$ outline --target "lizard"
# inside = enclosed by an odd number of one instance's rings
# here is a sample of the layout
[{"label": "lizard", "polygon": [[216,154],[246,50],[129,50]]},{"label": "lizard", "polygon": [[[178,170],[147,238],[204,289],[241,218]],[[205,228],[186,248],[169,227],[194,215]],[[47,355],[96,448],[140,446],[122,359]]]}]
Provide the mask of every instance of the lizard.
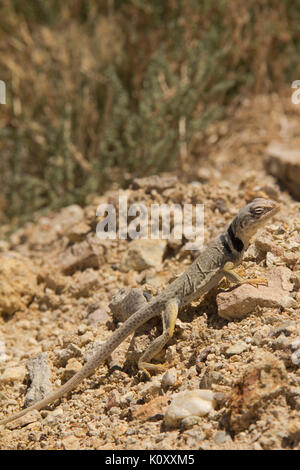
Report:
[{"label": "lizard", "polygon": [[160,371],[166,368],[166,364],[154,364],[149,361],[162,350],[173,334],[178,313],[180,309],[209,291],[218,284],[223,277],[237,284],[247,283],[260,284],[262,279],[251,279],[247,280],[242,277],[233,269],[241,263],[244,254],[257,230],[264,226],[266,222],[280,210],[279,204],[271,200],[262,198],[256,198],[241,209],[223,233],[217,236],[208,246],[203,248],[192,264],[177,278],[163,289],[161,293],[152,299],[144,306],[140,308],[123,323],[119,327],[104,344],[99,347],[85,365],[63,385],[39,401],[15,414],[6,417],[0,421],[1,426],[21,417],[31,410],[39,410],[54,402],[73,390],[87,377],[91,375],[100,364],[104,362],[119,345],[131,334],[153,317],[162,315],[163,333],[154,340],[138,360],[138,368],[150,376],[149,371]]}]

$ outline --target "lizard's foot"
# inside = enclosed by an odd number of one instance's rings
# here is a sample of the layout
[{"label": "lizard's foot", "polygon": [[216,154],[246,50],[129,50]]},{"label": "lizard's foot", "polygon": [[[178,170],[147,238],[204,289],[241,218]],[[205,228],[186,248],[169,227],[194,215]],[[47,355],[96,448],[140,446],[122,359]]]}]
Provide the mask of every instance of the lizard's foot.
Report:
[{"label": "lizard's foot", "polygon": [[258,284],[268,285],[267,279],[263,278],[245,279],[237,272],[233,269],[233,263],[229,262],[227,262],[224,267],[224,274],[228,280],[235,283],[241,285],[241,284],[245,284],[260,285]]},{"label": "lizard's foot", "polygon": [[138,366],[141,371],[143,371],[148,378],[151,378],[151,374],[150,374],[149,370],[152,371],[159,372],[163,372],[172,367],[175,365],[175,361],[170,362],[172,363],[156,364],[155,364],[144,362],[139,363]]},{"label": "lizard's foot", "polygon": [[263,285],[267,286],[268,284],[268,283],[267,279],[263,278],[256,278],[252,279],[247,279],[242,283],[246,283],[257,286],[259,285]]}]

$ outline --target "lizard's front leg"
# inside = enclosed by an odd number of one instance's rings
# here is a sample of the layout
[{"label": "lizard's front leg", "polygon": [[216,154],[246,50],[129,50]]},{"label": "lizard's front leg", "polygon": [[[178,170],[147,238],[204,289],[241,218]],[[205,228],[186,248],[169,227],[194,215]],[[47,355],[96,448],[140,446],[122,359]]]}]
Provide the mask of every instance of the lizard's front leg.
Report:
[{"label": "lizard's front leg", "polygon": [[154,340],[140,358],[138,362],[138,367],[145,372],[148,377],[150,376],[148,371],[151,370],[161,371],[166,369],[166,365],[162,364],[150,364],[151,359],[155,356],[161,351],[168,341],[173,335],[176,321],[178,313],[178,303],[176,299],[172,299],[167,302],[166,307],[162,314],[163,328],[163,333],[159,337]]},{"label": "lizard's front leg", "polygon": [[267,280],[265,278],[245,279],[236,272],[233,268],[234,268],[234,264],[232,262],[228,262],[224,265],[223,269],[225,277],[232,282],[239,284],[245,284],[245,283],[257,285],[262,284],[266,285],[267,284]]}]

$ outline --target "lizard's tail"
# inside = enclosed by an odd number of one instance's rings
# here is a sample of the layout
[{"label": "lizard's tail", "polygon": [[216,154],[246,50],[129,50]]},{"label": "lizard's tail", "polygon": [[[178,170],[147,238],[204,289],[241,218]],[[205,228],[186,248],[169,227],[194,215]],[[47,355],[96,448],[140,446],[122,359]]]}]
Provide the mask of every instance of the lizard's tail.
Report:
[{"label": "lizard's tail", "polygon": [[155,309],[155,303],[150,308],[150,303],[137,311],[111,335],[107,342],[102,345],[95,353],[91,359],[72,377],[63,385],[55,391],[50,394],[43,399],[35,403],[27,408],[0,421],[0,425],[4,425],[16,419],[21,417],[30,411],[35,410],[39,410],[45,407],[74,389],[87,377],[102,363],[106,360],[113,351],[133,332],[152,317]]}]

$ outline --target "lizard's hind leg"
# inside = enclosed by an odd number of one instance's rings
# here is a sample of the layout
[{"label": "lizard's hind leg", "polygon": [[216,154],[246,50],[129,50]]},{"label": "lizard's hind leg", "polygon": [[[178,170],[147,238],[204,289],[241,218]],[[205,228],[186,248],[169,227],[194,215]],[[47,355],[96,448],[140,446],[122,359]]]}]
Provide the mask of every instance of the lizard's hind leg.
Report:
[{"label": "lizard's hind leg", "polygon": [[174,299],[167,302],[166,307],[162,314],[163,328],[163,333],[159,337],[154,340],[140,358],[138,362],[138,367],[145,372],[148,377],[150,376],[149,370],[160,371],[165,370],[168,366],[164,364],[150,364],[151,359],[155,356],[161,351],[168,341],[173,335],[176,321],[178,313],[178,303],[176,299]]}]

